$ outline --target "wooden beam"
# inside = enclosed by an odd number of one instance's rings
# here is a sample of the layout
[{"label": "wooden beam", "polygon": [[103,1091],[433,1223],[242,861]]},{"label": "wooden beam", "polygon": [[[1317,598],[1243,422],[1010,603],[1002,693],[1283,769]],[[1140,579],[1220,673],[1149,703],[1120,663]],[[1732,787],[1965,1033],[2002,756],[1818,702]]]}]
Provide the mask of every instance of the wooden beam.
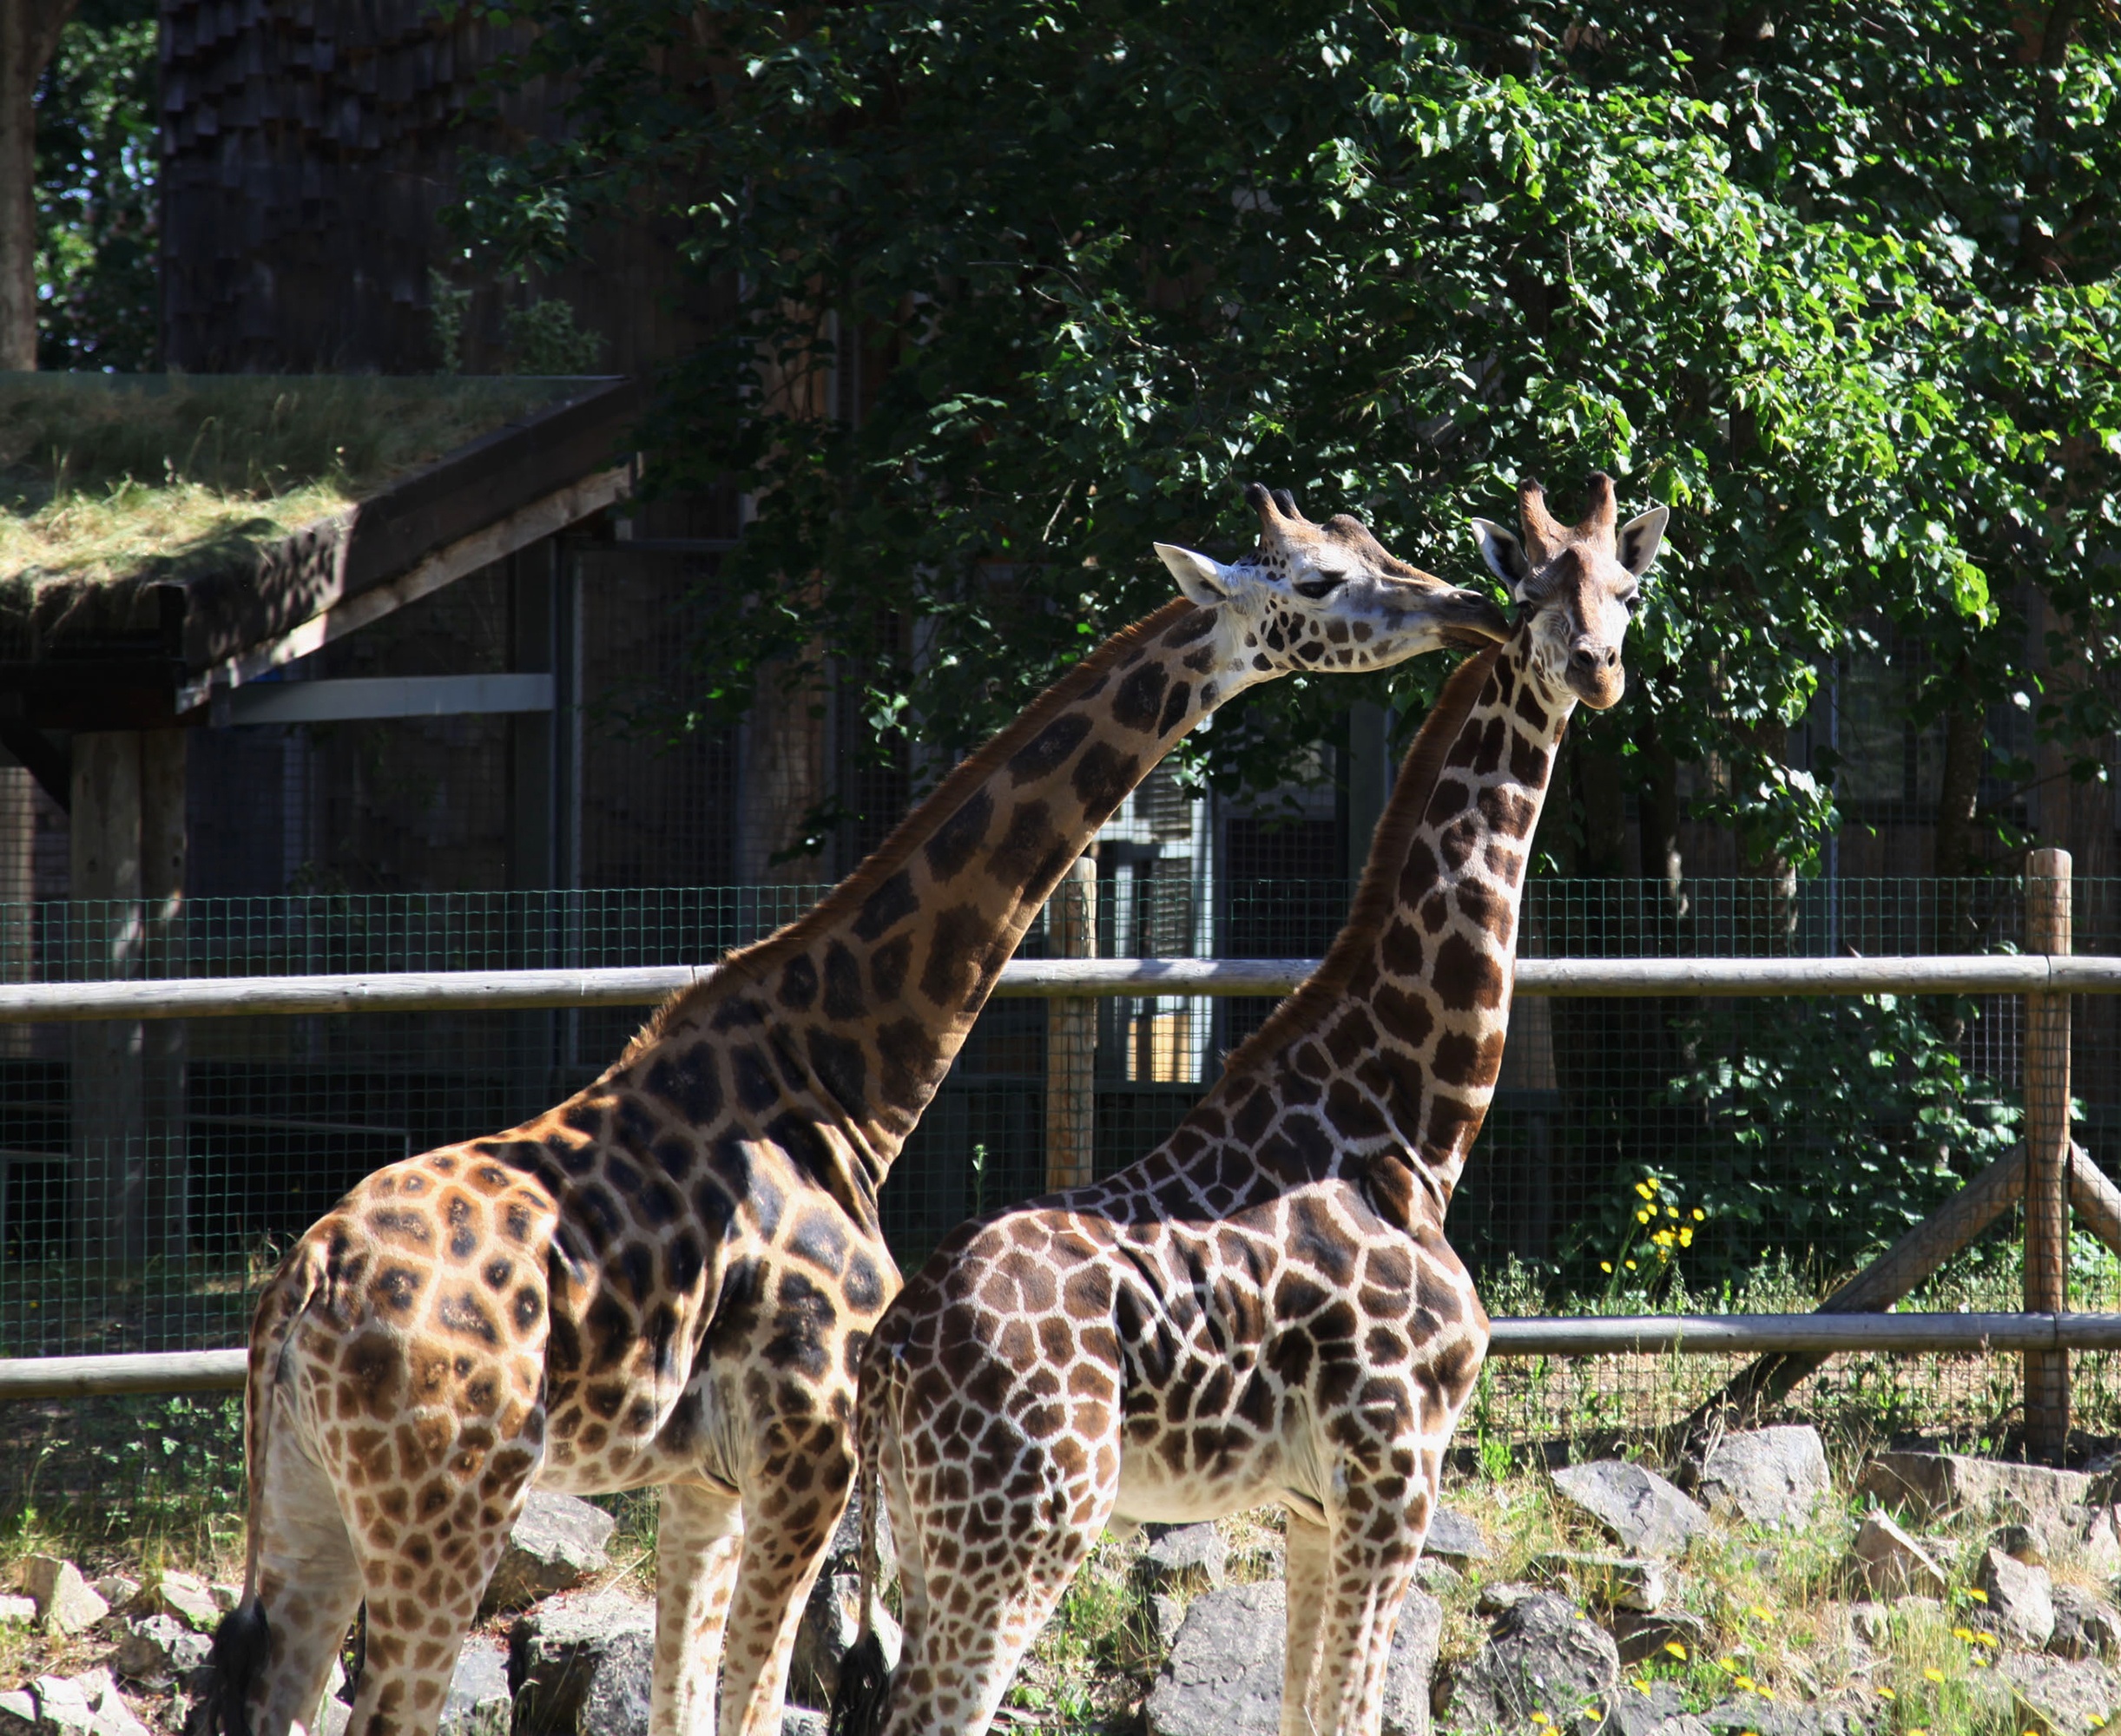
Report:
[{"label": "wooden beam", "polygon": [[[2025,1104],[2024,1299],[2027,1312],[2060,1312],[2067,1304],[2068,1201],[2066,1179],[2070,1154],[2071,1013],[2069,996],[2050,990],[2025,996],[2023,1070]],[[2045,847],[2030,853],[2025,871],[2025,937],[2027,950],[2048,956],[2068,955],[2072,948],[2072,858],[2066,851]],[[2025,1353],[2023,1367],[2027,1451],[2045,1463],[2060,1464],[2066,1446],[2070,1409],[2068,1358],[2063,1351],[2032,1349]]]},{"label": "wooden beam", "polygon": [[213,707],[215,727],[456,715],[549,712],[553,707],[554,679],[550,672],[425,676],[400,676],[256,684],[234,691]]},{"label": "wooden beam", "polygon": [[568,484],[429,556],[404,574],[326,608],[278,637],[221,660],[189,684],[180,702],[193,707],[205,701],[210,687],[238,688],[270,671],[306,655],[629,496],[634,483],[630,467],[617,467]]},{"label": "wooden beam", "polygon": [[0,748],[5,749],[63,812],[70,812],[72,799],[69,749],[53,740],[33,725],[18,720],[0,720]]}]

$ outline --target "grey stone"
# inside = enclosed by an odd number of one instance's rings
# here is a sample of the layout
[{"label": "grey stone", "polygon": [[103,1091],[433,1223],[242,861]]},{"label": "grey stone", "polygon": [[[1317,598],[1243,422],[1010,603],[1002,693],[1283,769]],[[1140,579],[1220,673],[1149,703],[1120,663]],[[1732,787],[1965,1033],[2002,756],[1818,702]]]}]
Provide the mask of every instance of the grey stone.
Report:
[{"label": "grey stone", "polygon": [[47,1632],[69,1637],[89,1629],[109,1613],[109,1604],[89,1586],[73,1562],[40,1553],[23,1557],[19,1568],[21,1588],[36,1601],[38,1622]]},{"label": "grey stone", "polygon": [[[1287,1635],[1286,1588],[1271,1580],[1208,1593],[1194,1599],[1145,1708],[1149,1736],[1278,1736]],[[1429,1736],[1429,1687],[1441,1629],[1441,1606],[1419,1591],[1409,1593],[1401,1608],[1387,1667],[1381,1736]]]},{"label": "grey stone", "polygon": [[119,1609],[130,1603],[138,1595],[141,1588],[138,1581],[122,1574],[110,1574],[90,1582],[94,1589],[115,1609]]},{"label": "grey stone", "polygon": [[1456,1562],[1488,1559],[1491,1552],[1476,1522],[1469,1516],[1450,1509],[1439,1507],[1432,1517],[1424,1543],[1424,1555],[1445,1558]]},{"label": "grey stone", "polygon": [[1148,1600],[1150,1630],[1158,1647],[1167,1654],[1174,1644],[1183,1623],[1187,1611],[1184,1600],[1164,1594],[1151,1594]]},{"label": "grey stone", "polygon": [[1614,1639],[1623,1664],[1673,1661],[1668,1647],[1674,1643],[1682,1646],[1690,1659],[1709,1641],[1711,1633],[1704,1618],[1683,1608],[1676,1608],[1653,1614],[1622,1609],[1613,1610],[1606,1624]]},{"label": "grey stone", "polygon": [[18,1691],[0,1694],[0,1736],[148,1736],[147,1727],[135,1716],[119,1692],[108,1669],[99,1668],[76,1678],[42,1676]]},{"label": "grey stone", "polygon": [[2068,1659],[2103,1658],[2111,1660],[2121,1646],[2121,1617],[2109,1601],[2085,1589],[2073,1585],[2058,1584],[2052,1587],[2051,1600],[2056,1621],[2045,1648],[2052,1654]]},{"label": "grey stone", "polygon": [[1551,1583],[1576,1586],[1579,1595],[1598,1607],[1655,1613],[1670,1593],[1666,1563],[1659,1561],[1572,1552],[1550,1552],[1536,1557],[1530,1566],[1535,1574]]},{"label": "grey stone", "polygon": [[1617,1685],[1609,1707],[1602,1736],[1651,1736],[1683,1714],[1683,1694],[1677,1683],[1658,1680],[1640,1688],[1629,1682]]},{"label": "grey stone", "polygon": [[1920,1523],[1940,1516],[2045,1522],[2052,1526],[2065,1522],[2065,1510],[2089,1503],[2093,1479],[2087,1474],[1940,1453],[1889,1452],[1877,1456],[1866,1470],[1858,1489],[1884,1504],[1902,1509]]},{"label": "grey stone", "polygon": [[37,1608],[35,1599],[24,1595],[0,1595],[0,1624],[31,1624],[36,1620]]},{"label": "grey stone", "polygon": [[223,1614],[232,1612],[242,1599],[242,1587],[227,1582],[214,1582],[208,1587],[209,1596],[216,1609]]},{"label": "grey stone", "polygon": [[1861,1736],[1882,1720],[1866,1703],[1853,1698],[1812,1706],[1796,1705],[1743,1693],[1702,1713],[1700,1721],[1715,1736]]},{"label": "grey stone", "polygon": [[1417,1565],[1415,1572],[1416,1583],[1423,1589],[1434,1595],[1441,1596],[1462,1585],[1466,1577],[1460,1570],[1441,1561],[1433,1561],[1424,1557]]},{"label": "grey stone", "polygon": [[1135,1570],[1149,1591],[1184,1595],[1217,1588],[1224,1583],[1228,1551],[1227,1542],[1215,1524],[1203,1522],[1176,1528],[1155,1538],[1136,1559]]},{"label": "grey stone", "polygon": [[534,1489],[510,1532],[507,1549],[489,1583],[480,1606],[482,1614],[520,1609],[543,1597],[576,1588],[610,1565],[605,1547],[616,1523],[612,1516],[578,1497]]},{"label": "grey stone", "polygon": [[1883,1604],[1868,1601],[1856,1601],[1848,1606],[1848,1613],[1852,1631],[1863,1644],[1874,1650],[1883,1650],[1890,1644],[1892,1634],[1891,1611]]},{"label": "grey stone", "polygon": [[2105,1581],[2121,1575],[2121,1533],[2117,1532],[2112,1508],[2102,1505],[2093,1507],[2079,1541],[2078,1564],[2084,1570]]},{"label": "grey stone", "polygon": [[122,1620],[120,1637],[111,1661],[119,1676],[138,1681],[161,1681],[185,1674],[205,1664],[211,1642],[207,1637],[196,1632],[178,1619],[165,1614]]},{"label": "grey stone", "polygon": [[[861,1495],[858,1485],[850,1498],[828,1545],[820,1576],[860,1573]],[[888,1583],[897,1578],[898,1566],[887,1511],[879,1511],[877,1544],[879,1560],[880,1582]]]},{"label": "grey stone", "polygon": [[[787,1693],[794,1704],[812,1707],[829,1707],[838,1687],[842,1662],[859,1635],[860,1608],[860,1580],[854,1575],[836,1575],[828,1579],[821,1577],[813,1587],[793,1647]],[[888,1667],[896,1667],[903,1642],[899,1627],[888,1609],[879,1605],[876,1613],[879,1636]]]},{"label": "grey stone", "polygon": [[826,1713],[807,1708],[784,1707],[781,1729],[783,1736],[827,1736],[829,1729],[829,1716]]},{"label": "grey stone", "polygon": [[1498,1619],[1489,1639],[1453,1682],[1445,1723],[1462,1732],[1503,1730],[1519,1733],[1530,1726],[1534,1712],[1542,1713],[1554,1724],[1568,1728],[1594,1707],[1600,1720],[1611,1702],[1619,1680],[1619,1659],[1614,1641],[1562,1597],[1543,1592],[1518,1601]]},{"label": "grey stone", "polygon": [[518,1620],[512,1632],[508,1676],[516,1700],[513,1736],[647,1736],[654,1642],[654,1607],[614,1588],[596,1595],[552,1599]]},{"label": "grey stone", "polygon": [[1850,1561],[1851,1575],[1871,1591],[1888,1595],[1913,1591],[1941,1597],[1948,1588],[1944,1572],[1916,1541],[1882,1512],[1874,1511],[1866,1516],[1854,1542]]},{"label": "grey stone", "polygon": [[153,1610],[175,1615],[198,1631],[211,1631],[218,1622],[221,1613],[214,1603],[205,1582],[195,1576],[179,1572],[169,1572],[162,1575],[148,1599]]},{"label": "grey stone", "polygon": [[1502,1614],[1526,1598],[1543,1594],[1545,1588],[1525,1581],[1497,1581],[1481,1586],[1476,1598],[1476,1610],[1481,1615],[1492,1617]]},{"label": "grey stone", "polygon": [[1596,1520],[1626,1549],[1640,1555],[1671,1556],[1682,1554],[1690,1538],[1708,1526],[1709,1514],[1665,1479],[1639,1466],[1618,1461],[1601,1461],[1563,1469],[1553,1474],[1553,1487],[1570,1503]]},{"label": "grey stone", "polygon": [[1998,1661],[1995,1673],[2011,1686],[2022,1731],[2040,1731],[2043,1736],[2086,1736],[2094,1717],[2109,1721],[2121,1702],[2121,1678],[2104,1664],[2090,1661],[2072,1661],[2032,1654],[2006,1652]]},{"label": "grey stone", "polygon": [[1806,1425],[1780,1425],[1728,1436],[1716,1444],[1704,1459],[1697,1493],[1712,1511],[1733,1515],[1749,1522],[1800,1527],[1810,1523],[1819,1503],[1831,1493],[1831,1482],[1821,1438],[1816,1430]]},{"label": "grey stone", "polygon": [[2028,1566],[1996,1549],[1985,1549],[1976,1574],[1976,1582],[1987,1599],[1979,1614],[1999,1636],[2018,1645],[2037,1650],[2045,1646],[2054,1629],[2056,1617],[2051,1594],[2051,1578],[2044,1568]]},{"label": "grey stone", "polygon": [[506,1650],[498,1641],[476,1633],[467,1638],[452,1675],[439,1717],[437,1736],[510,1736],[513,1706]]}]

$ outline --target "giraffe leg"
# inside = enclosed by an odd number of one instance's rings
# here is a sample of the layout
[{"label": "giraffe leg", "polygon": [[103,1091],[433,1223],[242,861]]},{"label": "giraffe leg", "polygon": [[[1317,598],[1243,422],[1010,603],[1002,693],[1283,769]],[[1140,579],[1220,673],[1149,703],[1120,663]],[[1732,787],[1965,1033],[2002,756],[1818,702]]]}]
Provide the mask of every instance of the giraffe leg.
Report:
[{"label": "giraffe leg", "polygon": [[1323,1641],[1308,1701],[1308,1723],[1302,1727],[1321,1736],[1375,1736],[1380,1722],[1386,1667],[1400,1605],[1412,1581],[1433,1504],[1420,1486],[1394,1499],[1383,1499],[1363,1482],[1356,1481],[1331,1516],[1327,1594],[1321,1622]]},{"label": "giraffe leg", "polygon": [[725,1736],[779,1736],[789,1660],[801,1615],[847,1499],[853,1471],[843,1429],[822,1420],[800,1418],[771,1424],[762,1432],[763,1467],[744,1494],[741,1552],[721,1650],[721,1704]]},{"label": "giraffe leg", "polygon": [[1287,1643],[1281,1736],[1312,1736],[1308,1712],[1312,1687],[1318,1673],[1321,1646],[1324,1637],[1323,1614],[1328,1584],[1328,1534],[1325,1525],[1292,1509],[1288,1514],[1286,1534]]},{"label": "giraffe leg", "polygon": [[650,1736],[713,1736],[715,1727],[715,1680],[743,1538],[741,1499],[732,1492],[673,1483],[662,1489],[656,1555],[657,1616],[651,1693]]},{"label": "giraffe leg", "polygon": [[274,1450],[267,1461],[267,1485],[254,1507],[258,1535],[252,1540],[254,1576],[252,1588],[268,1625],[265,1667],[248,1687],[247,1708],[252,1736],[287,1736],[296,1729],[313,1733],[329,1674],[363,1597],[362,1573],[329,1476],[305,1450],[298,1431],[283,1414]]}]

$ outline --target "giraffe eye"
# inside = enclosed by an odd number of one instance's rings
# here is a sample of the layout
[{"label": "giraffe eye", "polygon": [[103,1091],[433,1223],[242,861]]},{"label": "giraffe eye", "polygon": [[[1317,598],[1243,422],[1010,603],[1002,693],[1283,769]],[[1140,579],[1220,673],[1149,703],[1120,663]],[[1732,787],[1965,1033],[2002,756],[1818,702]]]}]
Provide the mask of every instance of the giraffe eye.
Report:
[{"label": "giraffe eye", "polygon": [[1315,577],[1297,582],[1294,588],[1298,594],[1308,599],[1319,600],[1327,595],[1345,582],[1345,574],[1321,574]]},{"label": "giraffe eye", "polygon": [[1636,615],[1643,599],[1639,588],[1630,591],[1622,601],[1630,619]]}]

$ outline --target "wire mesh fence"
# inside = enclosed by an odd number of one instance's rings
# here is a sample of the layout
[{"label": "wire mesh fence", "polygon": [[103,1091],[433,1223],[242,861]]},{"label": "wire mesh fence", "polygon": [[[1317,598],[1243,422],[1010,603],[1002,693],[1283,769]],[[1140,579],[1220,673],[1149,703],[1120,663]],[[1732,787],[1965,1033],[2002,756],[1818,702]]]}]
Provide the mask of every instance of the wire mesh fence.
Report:
[{"label": "wire mesh fence", "polygon": [[[2114,1174],[2121,1092],[2111,996],[2083,996],[2041,1049],[2039,996],[1519,997],[1497,1095],[1448,1223],[1493,1315],[1800,1312],[1820,1305],[1881,1249],[1908,1237],[1924,1245],[1901,1308],[2121,1310],[2121,1260],[2035,1187],[2051,1233],[2026,1238],[2025,1188],[1960,1194],[2041,1129],[2072,1131],[2091,1170]],[[287,1246],[360,1175],[394,1158],[525,1120],[601,1073],[641,1022],[636,1009],[579,1008],[544,1011],[337,1015],[0,1026],[0,1354],[16,1357],[240,1345],[256,1290]],[[708,960],[800,912],[815,888],[720,887],[545,893],[346,895],[195,900],[179,910],[51,903],[0,906],[0,959],[14,981],[682,964]],[[898,1165],[881,1200],[893,1251],[908,1268],[964,1216],[1134,1161],[1178,1123],[1270,1000],[1163,996],[992,1002]],[[2036,950],[2053,888],[2038,881],[1716,882],[1542,882],[1527,889],[1520,949],[1525,957],[1834,957]],[[1108,873],[1070,879],[1028,936],[1018,957],[1302,957],[1322,952],[1347,909],[1342,880],[1212,881]],[[219,1397],[0,1406],[0,1488],[133,1511],[240,1458]],[[1469,1439],[1519,1442],[1674,1422],[1746,1371],[1743,1358],[1642,1356],[1597,1360],[1497,1358],[1468,1418]],[[1836,1356],[1782,1404],[1879,1430],[2012,1431],[2025,1423],[2019,1357]],[[2101,1352],[2074,1356],[2076,1425],[2121,1436],[2121,1365]],[[2121,952],[2121,882],[2076,880],[2071,944],[2079,952]]]}]

